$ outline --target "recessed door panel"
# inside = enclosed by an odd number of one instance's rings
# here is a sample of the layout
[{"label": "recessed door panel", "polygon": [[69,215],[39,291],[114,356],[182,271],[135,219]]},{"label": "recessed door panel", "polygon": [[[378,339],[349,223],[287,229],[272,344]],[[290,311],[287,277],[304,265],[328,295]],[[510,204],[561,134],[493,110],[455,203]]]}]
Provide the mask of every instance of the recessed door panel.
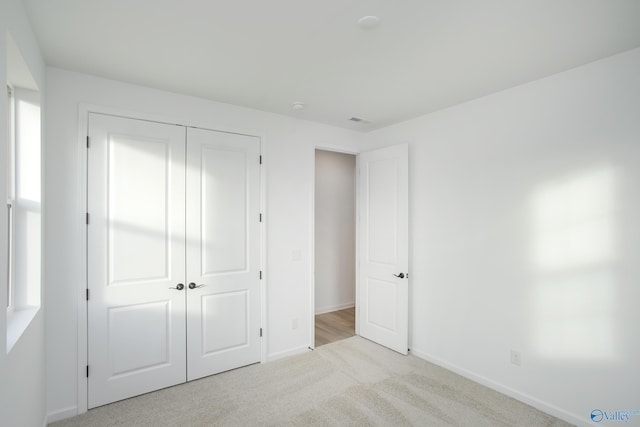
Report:
[{"label": "recessed door panel", "polygon": [[201,149],[202,167],[200,172],[202,193],[201,194],[201,216],[202,226],[200,240],[202,244],[202,270],[201,275],[206,275],[242,271],[247,269],[247,239],[248,235],[247,224],[247,157],[242,147],[235,148],[231,147],[215,147],[203,145]]},{"label": "recessed door panel", "polygon": [[193,283],[194,289],[187,289],[188,323],[187,358],[187,376],[190,380],[260,361],[260,328],[259,213],[259,165],[260,143],[256,137],[189,128],[187,148],[187,275],[189,283]]},{"label": "recessed door panel", "polygon": [[169,363],[171,351],[170,342],[170,313],[171,309],[169,301],[138,304],[121,307],[109,307],[108,312],[108,347],[112,365],[110,379],[120,375],[130,375],[142,370],[161,366]]},{"label": "recessed door panel", "polygon": [[202,352],[204,356],[212,355],[217,352],[232,350],[249,344],[248,338],[249,334],[248,328],[250,323],[248,290],[206,295],[202,297],[202,315],[201,319],[203,335],[202,340]]},{"label": "recessed door panel", "polygon": [[386,160],[370,161],[367,170],[367,178],[369,182],[367,189],[367,204],[366,209],[368,213],[368,232],[369,238],[367,242],[366,252],[369,262],[378,264],[395,265],[397,260],[396,247],[396,231],[395,227],[397,216],[397,204],[395,199],[398,173],[398,163],[394,160]]},{"label": "recessed door panel", "polygon": [[88,341],[89,374],[88,381],[88,404],[90,408],[176,384],[185,381],[185,290],[174,289],[185,280],[184,188],[185,184],[185,129],[175,126],[97,114],[89,114],[88,183],[87,195],[89,219],[87,227]]},{"label": "recessed door panel", "polygon": [[384,329],[392,333],[396,332],[397,328],[396,291],[396,284],[389,281],[383,281],[370,278],[367,284],[367,322],[373,326]]},{"label": "recessed door panel", "polygon": [[[169,271],[169,211],[170,196],[167,185],[171,169],[169,141],[162,139],[156,140],[126,135],[109,134],[107,140],[108,148],[108,216],[109,284],[119,284],[160,279],[167,280]],[[131,262],[134,257],[137,262]]]}]

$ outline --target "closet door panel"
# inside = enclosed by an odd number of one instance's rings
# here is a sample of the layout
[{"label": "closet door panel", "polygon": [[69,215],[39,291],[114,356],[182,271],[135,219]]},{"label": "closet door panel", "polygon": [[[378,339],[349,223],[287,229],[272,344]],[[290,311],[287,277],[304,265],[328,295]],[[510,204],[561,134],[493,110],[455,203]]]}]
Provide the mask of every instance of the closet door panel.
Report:
[{"label": "closet door panel", "polygon": [[259,198],[259,162],[260,146],[258,138],[243,135],[188,128],[187,157],[187,280],[193,288],[187,288],[187,376],[189,380],[258,362],[260,358]]},{"label": "closet door panel", "polygon": [[184,196],[185,174],[185,129],[175,126],[97,114],[89,114],[90,147],[88,151],[88,210],[90,222],[87,226],[88,338],[89,375],[88,380],[88,404],[90,408],[176,384],[185,381],[185,290],[171,289],[184,282],[185,274]]}]

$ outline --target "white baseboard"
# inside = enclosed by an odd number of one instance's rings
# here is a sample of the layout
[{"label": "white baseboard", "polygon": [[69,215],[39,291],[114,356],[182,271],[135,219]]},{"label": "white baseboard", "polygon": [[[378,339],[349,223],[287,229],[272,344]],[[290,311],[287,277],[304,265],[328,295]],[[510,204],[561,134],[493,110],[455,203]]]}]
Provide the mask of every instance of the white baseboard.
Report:
[{"label": "white baseboard", "polygon": [[439,366],[480,384],[527,404],[546,413],[570,423],[578,426],[589,425],[587,420],[551,404],[540,400],[536,398],[513,389],[504,385],[455,365],[454,365],[420,350],[411,348],[410,353],[419,358]]},{"label": "white baseboard", "polygon": [[304,353],[312,350],[307,346],[303,346],[292,349],[280,352],[267,355],[267,362],[269,362],[288,357]]},{"label": "white baseboard", "polygon": [[345,309],[354,307],[356,303],[352,302],[349,302],[351,303],[339,304],[341,305],[330,306],[318,308],[314,311],[316,315],[323,314],[331,312]]},{"label": "white baseboard", "polygon": [[51,423],[72,417],[77,415],[78,411],[77,406],[72,406],[66,408],[54,411],[48,413],[46,418],[45,427],[49,423]]}]

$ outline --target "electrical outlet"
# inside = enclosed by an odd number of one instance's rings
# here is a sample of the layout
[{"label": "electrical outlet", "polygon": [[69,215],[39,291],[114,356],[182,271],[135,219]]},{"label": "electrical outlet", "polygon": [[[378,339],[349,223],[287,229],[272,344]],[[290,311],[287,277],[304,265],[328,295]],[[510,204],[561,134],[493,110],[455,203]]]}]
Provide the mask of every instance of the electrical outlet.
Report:
[{"label": "electrical outlet", "polygon": [[521,354],[519,351],[511,350],[511,363],[517,366],[521,366]]},{"label": "electrical outlet", "polygon": [[291,326],[292,330],[294,330],[298,328],[298,320],[297,318],[293,318],[291,322]]}]

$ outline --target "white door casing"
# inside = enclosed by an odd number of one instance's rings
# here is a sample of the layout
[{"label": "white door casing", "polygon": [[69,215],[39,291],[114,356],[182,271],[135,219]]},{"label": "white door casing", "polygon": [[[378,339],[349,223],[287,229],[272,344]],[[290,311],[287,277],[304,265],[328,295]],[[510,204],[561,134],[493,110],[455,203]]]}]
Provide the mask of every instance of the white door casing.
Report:
[{"label": "white door casing", "polygon": [[185,129],[175,126],[95,114],[90,114],[89,121],[91,147],[88,151],[88,186],[87,203],[90,214],[87,235],[88,258],[87,275],[90,298],[88,302],[88,351],[91,371],[88,380],[88,408],[185,381],[185,290],[171,289],[184,281],[185,274],[184,243],[184,183]]},{"label": "white door casing", "polygon": [[260,361],[260,272],[259,231],[260,212],[259,203],[259,166],[260,144],[256,137],[188,128],[187,175],[187,275],[189,283],[187,289],[187,348],[188,362],[187,379],[191,380]]},{"label": "white door casing", "polygon": [[408,146],[404,144],[358,154],[359,204],[359,274],[358,287],[359,335],[406,355],[408,351]]},{"label": "white door casing", "polygon": [[87,208],[90,220],[87,227],[88,345],[88,409],[97,406],[260,361],[260,291],[259,168],[260,140],[254,137],[93,113],[88,118],[90,143],[87,160]]}]

